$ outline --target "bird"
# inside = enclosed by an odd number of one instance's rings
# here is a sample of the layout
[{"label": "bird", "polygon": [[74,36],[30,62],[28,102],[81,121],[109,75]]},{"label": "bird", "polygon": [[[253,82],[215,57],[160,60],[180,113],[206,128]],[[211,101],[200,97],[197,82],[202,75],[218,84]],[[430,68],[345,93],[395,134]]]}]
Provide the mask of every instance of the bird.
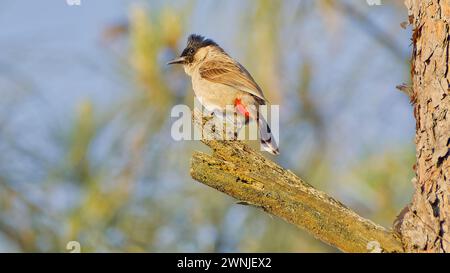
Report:
[{"label": "bird", "polygon": [[228,106],[232,106],[236,114],[244,118],[246,125],[250,119],[255,121],[259,128],[261,147],[266,151],[275,155],[279,155],[279,149],[268,123],[260,113],[259,106],[264,105],[268,102],[259,86],[249,72],[240,63],[235,60],[221,47],[213,40],[197,34],[190,34],[187,40],[187,45],[179,57],[172,60],[167,63],[169,65],[178,64],[182,65],[186,74],[191,77],[193,90],[195,95],[202,105],[209,111],[213,113],[224,113]]}]

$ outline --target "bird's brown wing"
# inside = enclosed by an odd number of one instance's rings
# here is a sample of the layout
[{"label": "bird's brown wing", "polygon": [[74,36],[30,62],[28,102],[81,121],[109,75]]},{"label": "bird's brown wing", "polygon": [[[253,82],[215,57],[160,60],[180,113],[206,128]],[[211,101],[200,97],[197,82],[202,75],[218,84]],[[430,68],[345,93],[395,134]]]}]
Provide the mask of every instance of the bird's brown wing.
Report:
[{"label": "bird's brown wing", "polygon": [[200,74],[202,78],[212,82],[223,84],[251,94],[263,100],[263,101],[267,101],[262,92],[261,89],[246,69],[240,64],[230,60],[224,59],[214,60],[208,61],[201,65],[199,69]]}]

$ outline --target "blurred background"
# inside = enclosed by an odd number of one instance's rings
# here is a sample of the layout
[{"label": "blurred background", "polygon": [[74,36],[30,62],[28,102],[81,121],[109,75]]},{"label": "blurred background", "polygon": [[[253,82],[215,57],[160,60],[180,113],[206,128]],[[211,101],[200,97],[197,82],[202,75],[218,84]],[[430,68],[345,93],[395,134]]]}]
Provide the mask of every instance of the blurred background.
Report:
[{"label": "blurred background", "polygon": [[400,27],[408,18],[402,1],[381,0],[382,5],[372,6],[361,0],[292,0],[162,1],[80,0],[80,6],[71,6],[64,0],[39,1],[1,0],[0,5],[0,165],[0,252],[67,252],[66,245],[69,241],[79,241],[84,252],[338,252],[304,232],[255,208],[236,204],[234,200],[191,179],[189,173],[190,156],[194,150],[209,151],[198,141],[174,141],[170,135],[171,124],[170,111],[175,104],[193,105],[193,95],[190,80],[179,67],[169,67],[164,64],[181,52],[190,33],[197,33],[212,38],[249,70],[260,85],[271,103],[281,105],[280,143],[281,155],[272,159],[294,172],[318,189],[325,191],[365,217],[389,228],[399,211],[409,202],[412,192],[413,163],[415,158],[413,114],[408,98],[396,89],[396,85],[409,82],[410,29]]}]

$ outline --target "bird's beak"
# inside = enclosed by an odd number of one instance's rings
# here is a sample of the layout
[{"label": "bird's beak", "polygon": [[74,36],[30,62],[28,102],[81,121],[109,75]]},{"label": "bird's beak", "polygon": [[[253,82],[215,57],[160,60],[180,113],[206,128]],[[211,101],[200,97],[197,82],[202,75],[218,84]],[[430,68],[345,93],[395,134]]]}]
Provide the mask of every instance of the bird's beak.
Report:
[{"label": "bird's beak", "polygon": [[186,60],[186,58],[184,57],[180,57],[178,58],[177,58],[168,62],[167,65],[176,64],[184,64]]}]

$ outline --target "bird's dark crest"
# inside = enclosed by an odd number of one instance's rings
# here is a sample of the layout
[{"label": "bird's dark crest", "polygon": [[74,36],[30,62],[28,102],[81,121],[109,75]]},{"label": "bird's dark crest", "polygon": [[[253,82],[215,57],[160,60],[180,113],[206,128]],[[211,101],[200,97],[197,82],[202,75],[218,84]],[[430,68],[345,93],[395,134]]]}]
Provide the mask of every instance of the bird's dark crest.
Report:
[{"label": "bird's dark crest", "polygon": [[191,47],[192,48],[197,49],[208,46],[215,46],[222,50],[223,52],[223,50],[216,42],[211,39],[206,38],[203,36],[195,34],[191,34],[188,38],[188,42],[187,47]]}]

